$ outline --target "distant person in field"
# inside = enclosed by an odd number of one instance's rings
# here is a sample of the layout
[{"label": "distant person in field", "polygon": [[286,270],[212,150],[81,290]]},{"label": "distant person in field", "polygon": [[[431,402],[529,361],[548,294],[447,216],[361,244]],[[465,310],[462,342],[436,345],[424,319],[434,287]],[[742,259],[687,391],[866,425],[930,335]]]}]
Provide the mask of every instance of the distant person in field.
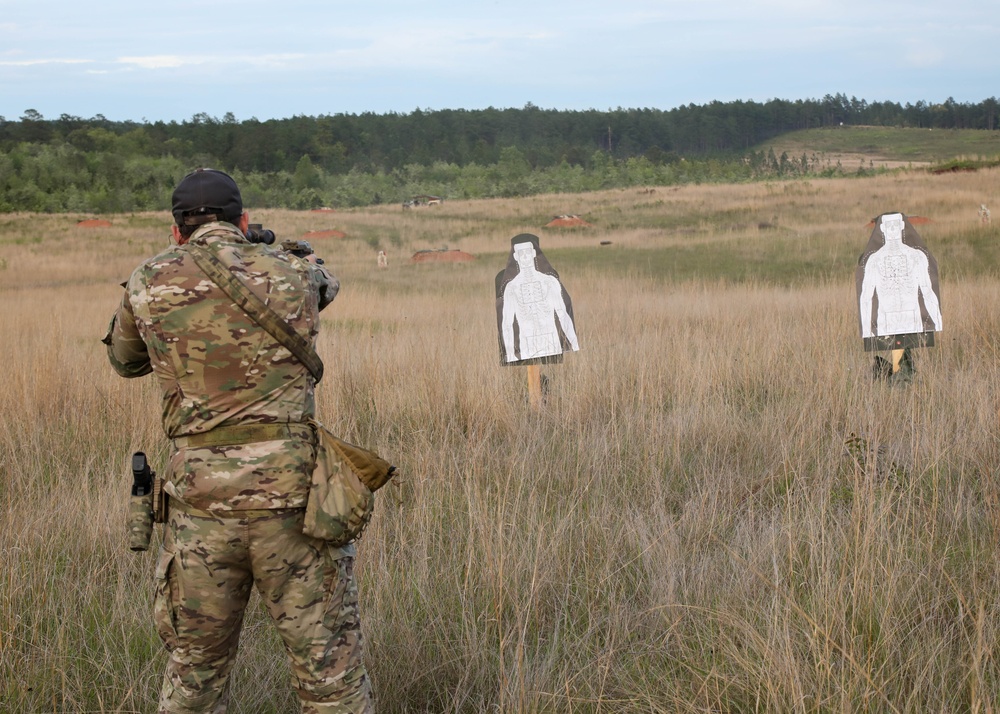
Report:
[{"label": "distant person in field", "polygon": [[[517,266],[517,274],[504,285],[502,291],[501,331],[506,361],[511,362],[563,354],[564,350],[559,333],[560,327],[571,351],[578,351],[579,346],[568,298],[557,276],[539,271],[536,265],[537,249],[537,236],[523,234],[512,239],[512,254]],[[518,335],[515,340],[515,321]]]},{"label": "distant person in field", "polygon": [[247,241],[248,220],[236,182],[224,172],[200,169],[184,177],[173,193],[173,245],[140,265],[132,273],[104,341],[113,368],[125,378],[153,374],[162,394],[162,427],[172,442],[164,477],[169,511],[157,566],[154,620],[168,652],[158,711],[174,713],[225,712],[244,618],[254,587],[281,637],[303,713],[371,713],[374,703],[364,663],[353,542],[341,547],[303,534],[304,517],[316,455],[315,434],[308,421],[315,417],[315,375],[200,269],[197,256],[210,256],[245,281],[245,289],[267,303],[299,337],[316,343],[321,313],[336,297],[340,283],[313,255],[303,258]]},{"label": "distant person in field", "polygon": [[383,269],[388,268],[388,259],[386,254],[383,250],[379,250],[377,256],[377,264],[378,268]]},{"label": "distant person in field", "polygon": [[[932,283],[928,256],[921,250],[904,244],[904,217],[899,212],[880,216],[879,226],[884,239],[884,245],[870,254],[864,262],[864,275],[859,296],[862,338],[867,338],[926,332],[920,303],[921,299],[935,331],[942,330],[942,318],[939,300]],[[877,301],[877,312],[873,307]]]}]

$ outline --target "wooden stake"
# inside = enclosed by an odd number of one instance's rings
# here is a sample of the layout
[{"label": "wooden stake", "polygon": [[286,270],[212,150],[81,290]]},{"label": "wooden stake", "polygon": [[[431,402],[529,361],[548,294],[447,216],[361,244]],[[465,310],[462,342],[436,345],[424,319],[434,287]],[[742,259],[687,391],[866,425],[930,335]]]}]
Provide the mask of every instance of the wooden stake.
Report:
[{"label": "wooden stake", "polygon": [[537,409],[541,408],[542,398],[540,365],[536,364],[527,365],[528,390],[529,392],[529,401],[532,408]]},{"label": "wooden stake", "polygon": [[891,355],[892,359],[892,373],[898,372],[900,368],[900,362],[904,352],[902,348],[893,350]]}]

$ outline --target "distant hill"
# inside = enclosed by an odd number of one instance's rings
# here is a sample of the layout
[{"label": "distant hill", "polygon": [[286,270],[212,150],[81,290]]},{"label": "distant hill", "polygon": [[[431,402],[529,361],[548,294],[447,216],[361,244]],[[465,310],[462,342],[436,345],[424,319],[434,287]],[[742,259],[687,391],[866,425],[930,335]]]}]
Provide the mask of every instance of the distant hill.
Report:
[{"label": "distant hill", "polygon": [[940,129],[869,126],[836,126],[794,131],[782,134],[755,147],[756,152],[773,150],[776,155],[787,153],[790,158],[797,159],[804,154],[811,159],[815,156],[822,162],[840,163],[848,170],[862,163],[867,167],[869,163],[876,168],[894,168],[902,166],[929,166],[959,159],[972,159],[987,160],[1000,158],[1000,132],[971,129]]},{"label": "distant hill", "polygon": [[414,111],[408,114],[341,114],[239,123],[230,113],[219,119],[199,113],[186,122],[112,122],[100,115],[90,119],[63,115],[50,121],[32,109],[13,122],[0,117],[0,211],[114,213],[163,209],[178,179],[193,167],[210,166],[234,173],[248,206],[303,209],[399,203],[421,193],[452,198],[496,198],[548,193],[576,193],[616,187],[643,187],[814,176],[835,177],[909,166],[939,171],[972,170],[1000,162],[1000,102],[993,97],[978,103],[898,104],[827,95],[821,100],[710,103],[670,109],[548,110],[529,104],[520,109]]},{"label": "distant hill", "polygon": [[[135,158],[169,158],[186,166],[207,165],[232,171],[294,174],[299,188],[316,188],[318,174],[345,176],[351,173],[405,172],[416,166],[524,166],[533,171],[567,166],[592,170],[609,158],[619,161],[642,157],[657,166],[700,158],[735,159],[757,145],[787,151],[825,151],[866,156],[895,145],[905,152],[884,161],[926,162],[978,151],[960,143],[930,153],[918,147],[941,131],[981,130],[990,135],[1000,130],[1000,101],[993,97],[976,103],[872,102],[838,93],[821,99],[713,102],[670,109],[640,108],[569,110],[542,109],[530,103],[521,108],[462,110],[416,110],[407,114],[336,114],[262,121],[251,119],[240,122],[230,113],[220,119],[201,113],[184,122],[112,122],[100,115],[89,119],[66,115],[46,120],[38,111],[28,110],[16,121],[0,117],[0,181],[4,177],[3,155],[22,151],[28,160],[37,155],[41,144],[55,151],[55,163],[91,169],[100,156],[113,156],[112,164]],[[845,127],[871,127],[859,147],[836,132]],[[927,131],[927,139],[913,140],[894,135],[892,127],[906,127],[911,132]],[[804,144],[788,143],[801,130],[826,132]],[[11,158],[17,173],[24,160]],[[123,173],[124,166],[108,166],[114,172]]]}]

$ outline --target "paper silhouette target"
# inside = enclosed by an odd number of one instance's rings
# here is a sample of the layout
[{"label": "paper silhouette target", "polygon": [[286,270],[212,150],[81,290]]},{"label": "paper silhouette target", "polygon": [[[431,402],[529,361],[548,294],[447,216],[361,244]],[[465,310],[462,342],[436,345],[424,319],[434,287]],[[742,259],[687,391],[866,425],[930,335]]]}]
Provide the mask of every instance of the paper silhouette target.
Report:
[{"label": "paper silhouette target", "polygon": [[887,213],[876,217],[874,229],[856,270],[856,277],[861,335],[866,351],[896,350],[914,347],[933,346],[935,332],[943,329],[937,263],[906,216],[900,213]]},{"label": "paper silhouette target", "polygon": [[507,365],[539,364],[561,362],[564,351],[579,351],[571,301],[558,276],[540,249],[538,236],[530,234],[520,234],[511,239],[511,249],[506,268],[496,276],[496,303],[501,363]]}]

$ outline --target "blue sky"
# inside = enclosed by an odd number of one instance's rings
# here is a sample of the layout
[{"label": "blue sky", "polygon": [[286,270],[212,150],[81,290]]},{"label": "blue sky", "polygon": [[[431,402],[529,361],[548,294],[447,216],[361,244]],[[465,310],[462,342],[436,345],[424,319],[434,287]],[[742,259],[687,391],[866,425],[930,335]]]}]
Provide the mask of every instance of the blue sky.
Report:
[{"label": "blue sky", "polygon": [[1000,16],[981,0],[624,0],[597,2],[586,0],[486,0],[405,2],[216,0],[205,2],[146,3],[142,0],[82,2],[0,0],[0,116],[15,120],[32,108],[51,120],[61,114],[135,121],[184,120],[202,112],[220,119],[229,111],[239,120],[326,114],[524,106],[527,102],[552,109],[671,108],[720,100],[816,99],[839,92],[871,101],[977,102],[1000,93]]}]

